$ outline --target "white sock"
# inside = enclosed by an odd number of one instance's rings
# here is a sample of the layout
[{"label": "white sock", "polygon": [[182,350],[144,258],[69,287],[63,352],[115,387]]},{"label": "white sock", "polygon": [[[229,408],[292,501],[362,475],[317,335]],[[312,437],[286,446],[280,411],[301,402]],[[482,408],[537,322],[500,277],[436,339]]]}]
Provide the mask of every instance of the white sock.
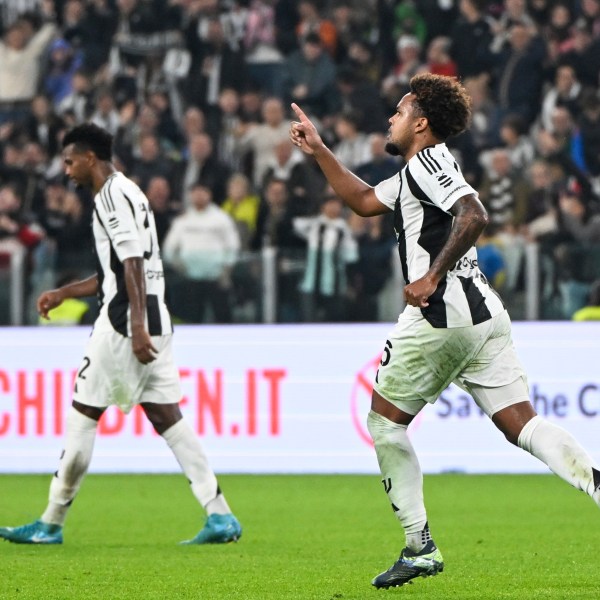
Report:
[{"label": "white sock", "polygon": [[600,494],[598,490],[600,486],[600,473],[595,467],[591,458],[573,437],[565,430],[536,415],[523,428],[518,438],[518,445],[546,464],[550,470],[574,487],[587,493],[600,505]]},{"label": "white sock", "polygon": [[58,469],[51,482],[49,496],[49,503],[41,518],[43,522],[55,524],[62,526],[65,521],[68,510],[79,489],[82,480],[89,466],[91,460],[98,422],[84,415],[71,406],[66,419],[66,436],[65,443]]},{"label": "white sock", "polygon": [[213,513],[222,514],[230,514],[231,510],[219,488],[217,480],[209,464],[206,456],[199,441],[185,420],[181,418],[177,423],[165,431],[162,436],[172,450],[184,473],[190,482],[191,488],[194,495],[209,515]]},{"label": "white sock", "polygon": [[[427,518],[423,498],[423,481],[420,466],[412,445],[407,434],[407,426],[397,424],[370,410],[367,421],[368,429],[374,442],[377,457],[383,480],[384,487],[396,515],[403,527],[406,535],[406,543],[409,548],[416,552],[420,551],[430,537],[427,525]],[[427,534],[424,542],[422,533],[427,527]]]}]

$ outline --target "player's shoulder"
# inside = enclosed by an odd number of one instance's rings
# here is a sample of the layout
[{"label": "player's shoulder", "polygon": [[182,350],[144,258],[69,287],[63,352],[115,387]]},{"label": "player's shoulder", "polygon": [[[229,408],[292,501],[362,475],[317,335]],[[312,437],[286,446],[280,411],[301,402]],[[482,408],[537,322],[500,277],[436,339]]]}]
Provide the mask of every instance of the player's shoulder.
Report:
[{"label": "player's shoulder", "polygon": [[114,172],[107,180],[105,187],[108,187],[108,190],[114,193],[119,193],[130,196],[136,194],[142,194],[141,190],[137,184],[122,173],[120,172]]},{"label": "player's shoulder", "polygon": [[107,178],[105,183],[97,195],[97,204],[109,212],[121,210],[127,207],[133,209],[134,202],[145,197],[136,183],[119,172],[115,172]]},{"label": "player's shoulder", "polygon": [[455,159],[444,142],[433,146],[429,146],[422,149],[418,152],[410,159],[409,164],[411,170],[419,172],[425,175],[433,175],[450,170],[454,170],[458,171],[458,166]]}]

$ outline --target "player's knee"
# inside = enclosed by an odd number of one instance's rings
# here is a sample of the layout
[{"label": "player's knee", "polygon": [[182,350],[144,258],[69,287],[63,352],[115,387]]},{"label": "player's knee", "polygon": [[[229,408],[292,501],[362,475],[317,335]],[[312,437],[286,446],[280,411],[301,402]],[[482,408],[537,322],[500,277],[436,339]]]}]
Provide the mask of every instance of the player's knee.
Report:
[{"label": "player's knee", "polygon": [[164,404],[142,403],[142,407],[148,419],[151,423],[158,434],[160,435],[183,418],[178,404]]},{"label": "player's knee", "polygon": [[372,410],[368,413],[367,422],[367,428],[376,447],[388,444],[398,445],[400,435],[406,434],[406,426],[394,422]]}]

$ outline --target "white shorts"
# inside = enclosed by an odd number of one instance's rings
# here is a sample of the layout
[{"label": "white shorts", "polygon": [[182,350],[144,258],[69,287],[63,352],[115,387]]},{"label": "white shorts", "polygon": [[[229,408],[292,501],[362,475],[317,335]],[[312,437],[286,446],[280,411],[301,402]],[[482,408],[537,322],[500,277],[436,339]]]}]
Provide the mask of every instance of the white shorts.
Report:
[{"label": "white shorts", "polygon": [[152,337],[153,344],[158,351],[157,359],[146,365],[139,362],[133,353],[131,339],[123,336],[116,332],[101,332],[93,331],[86,348],[84,357],[76,378],[73,399],[82,404],[102,408],[116,404],[123,412],[128,413],[134,405],[143,402],[163,404],[180,402],[181,396],[179,376],[172,357],[172,334]]},{"label": "white shorts", "polygon": [[426,403],[433,403],[452,381],[472,395],[476,403],[490,417],[501,409],[516,403],[529,400],[526,376],[514,349],[511,334],[511,323],[507,311],[503,312],[476,326],[457,328],[434,328],[421,316],[401,314],[386,343],[373,388],[384,398],[408,414],[416,415]]}]

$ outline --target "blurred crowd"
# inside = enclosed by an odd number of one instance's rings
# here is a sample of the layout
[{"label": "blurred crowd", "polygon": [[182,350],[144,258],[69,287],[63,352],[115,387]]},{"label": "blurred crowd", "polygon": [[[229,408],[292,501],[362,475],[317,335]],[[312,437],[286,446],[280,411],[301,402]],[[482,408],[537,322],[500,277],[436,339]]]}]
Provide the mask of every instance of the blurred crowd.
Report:
[{"label": "blurred crowd", "polygon": [[[367,321],[380,319],[381,294],[393,276],[395,238],[389,217],[365,219],[349,214],[312,161],[289,142],[290,102],[297,102],[314,121],[339,160],[371,185],[394,174],[403,164],[384,152],[388,120],[413,75],[424,71],[459,77],[473,98],[473,127],[448,143],[489,212],[491,223],[479,244],[480,265],[488,276],[509,298],[527,285],[523,260],[529,243],[538,243],[543,318],[568,318],[593,300],[600,269],[600,0],[0,0],[0,270],[5,269],[15,245],[27,249],[26,292],[30,300],[43,288],[94,272],[90,222],[93,205],[90,197],[64,180],[60,156],[61,136],[72,125],[91,120],[115,135],[115,165],[140,185],[152,205],[167,271],[168,301],[180,322],[261,322],[266,249],[272,249],[277,295],[276,321]],[[38,322],[29,302],[28,323]]]}]

